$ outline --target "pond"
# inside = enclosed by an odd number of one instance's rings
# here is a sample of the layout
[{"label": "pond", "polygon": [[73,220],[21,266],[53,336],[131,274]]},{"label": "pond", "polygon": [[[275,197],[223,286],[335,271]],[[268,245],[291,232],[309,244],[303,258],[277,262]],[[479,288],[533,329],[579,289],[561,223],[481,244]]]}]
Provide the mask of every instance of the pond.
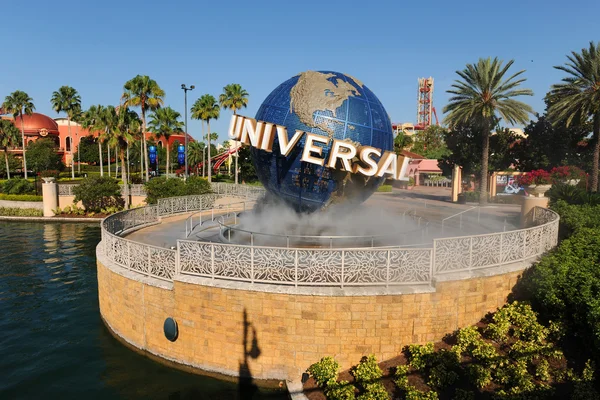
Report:
[{"label": "pond", "polygon": [[101,321],[98,304],[95,249],[100,239],[100,229],[98,225],[60,223],[20,223],[0,221],[0,399],[56,398],[67,399],[240,399],[286,399],[286,395],[280,392],[242,388],[234,383],[182,372],[155,362],[126,348],[112,336]]}]

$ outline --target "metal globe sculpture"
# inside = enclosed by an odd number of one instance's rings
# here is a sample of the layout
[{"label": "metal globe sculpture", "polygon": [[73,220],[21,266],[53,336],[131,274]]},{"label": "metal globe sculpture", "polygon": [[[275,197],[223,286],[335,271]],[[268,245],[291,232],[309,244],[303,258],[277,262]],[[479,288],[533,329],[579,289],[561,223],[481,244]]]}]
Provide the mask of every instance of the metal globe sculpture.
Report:
[{"label": "metal globe sculpture", "polygon": [[[369,146],[386,151],[393,151],[393,134],[390,119],[379,99],[358,79],[338,72],[322,71],[307,71],[291,78],[273,90],[259,108],[255,119],[285,126],[290,138],[299,130],[350,142],[357,146]],[[299,212],[311,212],[323,209],[337,203],[359,204],[368,198],[384,181],[384,177],[371,177],[300,161],[306,138],[304,137],[287,157],[280,154],[277,138],[273,145],[273,153],[252,147],[250,150],[258,178],[269,193],[279,198]],[[321,149],[325,159],[332,150],[332,141]]]}]

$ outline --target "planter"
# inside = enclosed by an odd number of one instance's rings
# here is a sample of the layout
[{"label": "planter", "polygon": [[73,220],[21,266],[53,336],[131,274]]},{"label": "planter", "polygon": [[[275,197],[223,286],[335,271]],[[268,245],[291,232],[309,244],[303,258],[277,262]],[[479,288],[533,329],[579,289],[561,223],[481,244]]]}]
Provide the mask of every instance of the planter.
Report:
[{"label": "planter", "polygon": [[42,177],[42,178],[45,184],[46,183],[51,183],[55,182],[56,177]]},{"label": "planter", "polygon": [[552,184],[540,184],[536,185],[529,185],[525,186],[525,189],[530,196],[535,197],[544,197],[544,195],[552,186]]}]

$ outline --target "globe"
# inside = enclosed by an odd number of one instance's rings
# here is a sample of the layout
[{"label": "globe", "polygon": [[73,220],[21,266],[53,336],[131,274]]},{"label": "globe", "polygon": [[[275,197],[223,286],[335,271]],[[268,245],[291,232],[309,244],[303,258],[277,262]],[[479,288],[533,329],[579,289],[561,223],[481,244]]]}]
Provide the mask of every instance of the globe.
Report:
[{"label": "globe", "polygon": [[[286,127],[290,138],[299,130],[350,142],[358,146],[371,146],[384,151],[391,151],[393,147],[393,134],[390,119],[379,99],[361,81],[346,74],[328,71],[306,71],[285,81],[269,94],[257,111],[256,120],[265,121]],[[306,139],[305,134],[287,157],[280,154],[278,139],[274,141],[272,153],[251,147],[251,155],[259,180],[270,194],[282,200],[299,212],[311,212],[326,209],[335,204],[356,205],[367,199],[385,181],[383,177],[369,177],[344,171],[338,168],[330,168],[301,161],[302,152]],[[322,157],[327,160],[333,140],[323,147]]]}]

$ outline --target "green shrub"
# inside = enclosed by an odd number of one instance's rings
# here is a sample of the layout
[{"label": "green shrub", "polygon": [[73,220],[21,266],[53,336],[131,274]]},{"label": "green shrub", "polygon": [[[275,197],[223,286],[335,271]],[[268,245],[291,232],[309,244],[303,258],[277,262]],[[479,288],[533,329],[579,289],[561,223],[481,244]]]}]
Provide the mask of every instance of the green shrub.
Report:
[{"label": "green shrub", "polygon": [[468,391],[463,389],[457,388],[454,395],[453,400],[475,400],[475,393],[471,391]]},{"label": "green shrub", "polygon": [[0,207],[0,216],[12,216],[35,217],[43,217],[43,210],[36,209],[18,208],[10,208]]},{"label": "green shrub", "polygon": [[359,400],[389,400],[390,396],[384,386],[381,382],[374,382],[372,383],[364,384],[364,392],[360,394],[357,398]]},{"label": "green shrub", "polygon": [[377,190],[377,192],[392,192],[392,185],[381,185]]},{"label": "green shrub", "polygon": [[566,237],[571,235],[580,228],[600,228],[600,206],[593,206],[588,204],[582,205],[573,205],[569,204],[563,200],[558,200],[551,208],[560,215],[560,220],[561,236]]},{"label": "green shrub", "polygon": [[35,194],[35,189],[33,184],[27,180],[20,178],[14,178],[4,182],[2,189],[2,193],[7,194],[20,195],[25,194]]},{"label": "green shrub", "polygon": [[32,195],[24,195],[4,194],[0,194],[0,200],[13,201],[30,201],[39,202],[43,201],[43,197],[42,196]]},{"label": "green shrub", "polygon": [[199,177],[195,176],[190,176],[185,183],[185,195],[198,195],[207,193],[211,192],[211,187],[206,178]]},{"label": "green shrub", "polygon": [[402,390],[406,390],[409,387],[408,376],[409,367],[406,365],[400,365],[396,367],[394,383]]},{"label": "green shrub", "polygon": [[557,250],[544,257],[533,268],[521,283],[524,293],[530,294],[532,303],[546,318],[564,323],[571,336],[582,339],[584,345],[594,352],[596,356],[600,356],[600,303],[598,299],[600,292],[600,269],[598,265],[600,258],[600,229],[579,228],[575,234],[561,243]]},{"label": "green shrub", "polygon": [[308,372],[315,380],[319,386],[323,386],[330,381],[335,381],[337,377],[338,373],[339,365],[332,357],[324,357],[318,362],[313,364],[308,368]]},{"label": "green shrub", "polygon": [[372,354],[362,358],[360,362],[352,371],[352,373],[358,383],[361,384],[371,383],[379,380],[382,376],[382,372],[377,363],[376,357]]},{"label": "green shrub", "polygon": [[109,177],[89,177],[82,180],[81,184],[72,189],[75,195],[74,203],[81,201],[87,211],[100,212],[103,208],[112,207],[122,208],[124,204],[124,200],[121,196],[121,190],[117,180]]},{"label": "green shrub", "polygon": [[328,400],[355,400],[355,387],[351,384],[346,381],[341,381],[339,382],[333,382],[330,384],[328,384],[324,391],[325,394]]},{"label": "green shrub", "polygon": [[434,352],[434,343],[428,343],[424,345],[409,345],[405,350],[406,355],[407,353],[407,358],[409,365],[418,370],[420,370],[426,367],[430,361],[431,356]]}]

